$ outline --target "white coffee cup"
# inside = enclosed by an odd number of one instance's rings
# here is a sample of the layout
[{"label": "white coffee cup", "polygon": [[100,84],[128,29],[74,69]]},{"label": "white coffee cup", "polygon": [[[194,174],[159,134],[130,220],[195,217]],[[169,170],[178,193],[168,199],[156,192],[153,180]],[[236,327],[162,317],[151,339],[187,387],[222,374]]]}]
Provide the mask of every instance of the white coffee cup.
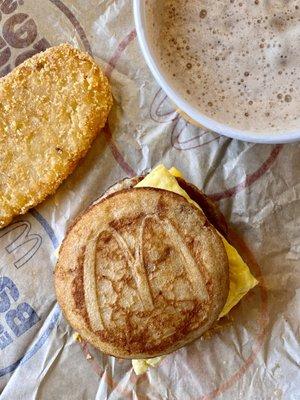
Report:
[{"label": "white coffee cup", "polygon": [[194,121],[195,125],[199,125],[225,136],[249,142],[262,143],[266,144],[275,143],[286,143],[298,141],[300,140],[300,128],[296,131],[284,131],[280,133],[272,134],[260,133],[236,129],[228,125],[217,122],[217,121],[206,116],[190,104],[176,91],[172,85],[172,83],[160,67],[155,56],[151,50],[149,39],[149,35],[146,28],[146,21],[145,0],[133,0],[134,15],[137,35],[144,58],[156,80],[168,96],[187,117],[189,121]]}]

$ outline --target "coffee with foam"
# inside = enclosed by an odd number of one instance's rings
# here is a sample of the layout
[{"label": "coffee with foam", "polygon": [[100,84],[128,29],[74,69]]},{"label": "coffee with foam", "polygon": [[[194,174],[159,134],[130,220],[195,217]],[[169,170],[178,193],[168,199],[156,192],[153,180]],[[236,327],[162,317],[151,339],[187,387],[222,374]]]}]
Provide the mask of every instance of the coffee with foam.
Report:
[{"label": "coffee with foam", "polygon": [[203,114],[212,119],[240,130],[248,130],[265,134],[300,130],[300,5],[299,0],[169,0],[147,0],[146,5],[148,31],[150,35],[150,46],[170,84],[180,93],[182,97]]}]

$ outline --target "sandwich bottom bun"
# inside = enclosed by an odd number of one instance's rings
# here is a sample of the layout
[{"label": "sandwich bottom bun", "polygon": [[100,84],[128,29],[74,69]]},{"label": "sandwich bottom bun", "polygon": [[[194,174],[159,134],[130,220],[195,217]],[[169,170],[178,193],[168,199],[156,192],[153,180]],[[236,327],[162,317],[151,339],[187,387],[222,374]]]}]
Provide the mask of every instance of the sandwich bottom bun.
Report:
[{"label": "sandwich bottom bun", "polygon": [[229,284],[228,259],[222,240],[212,223],[223,232],[227,229],[226,223],[217,208],[196,188],[179,178],[178,181],[195,201],[207,211],[206,215],[180,195],[164,190],[152,188],[133,188],[143,177],[138,177],[120,182],[108,190],[104,195],[75,220],[61,246],[55,273],[55,284],[58,301],[68,321],[81,337],[106,353],[117,357],[134,359],[156,357],[170,353],[198,338],[217,320],[228,296]]}]

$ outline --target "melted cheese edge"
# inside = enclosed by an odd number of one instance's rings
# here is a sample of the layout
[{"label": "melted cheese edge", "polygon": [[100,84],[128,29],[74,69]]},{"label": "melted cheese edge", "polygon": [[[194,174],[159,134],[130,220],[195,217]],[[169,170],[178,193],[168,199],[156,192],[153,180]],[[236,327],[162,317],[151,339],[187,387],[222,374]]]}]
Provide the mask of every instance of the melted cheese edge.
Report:
[{"label": "melted cheese edge", "polygon": [[[226,315],[250,290],[259,283],[251,273],[249,268],[235,248],[229,244],[227,240],[219,233],[223,241],[224,246],[227,253],[229,264],[229,273],[230,283],[228,299],[219,317],[220,318]],[[173,167],[169,170],[163,165],[158,165],[141,181],[134,187],[150,187],[163,189],[171,191],[184,197],[192,204],[199,208],[199,205],[193,201],[177,182],[176,177],[184,178],[179,170]],[[164,357],[155,357],[157,358],[132,360],[132,364],[135,372],[138,375],[145,373],[149,367],[155,367],[161,362]]]}]

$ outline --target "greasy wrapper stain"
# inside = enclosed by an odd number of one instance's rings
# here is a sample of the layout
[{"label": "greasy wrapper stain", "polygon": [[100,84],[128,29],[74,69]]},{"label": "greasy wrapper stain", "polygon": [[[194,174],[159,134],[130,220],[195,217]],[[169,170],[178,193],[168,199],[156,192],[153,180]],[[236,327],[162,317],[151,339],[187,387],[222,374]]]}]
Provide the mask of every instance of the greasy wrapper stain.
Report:
[{"label": "greasy wrapper stain", "polygon": [[[229,264],[229,269],[230,285],[228,299],[219,317],[220,318],[226,315],[248,292],[250,290],[258,284],[258,282],[251,273],[249,268],[243,260],[235,248],[229,244],[227,240],[219,233],[222,238],[225,249],[227,253]],[[150,187],[168,190],[181,195],[198,208],[200,208],[198,204],[193,201],[177,182],[176,177],[183,178],[181,172],[174,167],[169,170],[161,164],[154,169],[141,181],[134,187]],[[145,373],[149,367],[154,367],[159,364],[164,357],[157,357],[152,359],[142,360],[132,360],[133,367],[137,375],[138,374]]]}]

